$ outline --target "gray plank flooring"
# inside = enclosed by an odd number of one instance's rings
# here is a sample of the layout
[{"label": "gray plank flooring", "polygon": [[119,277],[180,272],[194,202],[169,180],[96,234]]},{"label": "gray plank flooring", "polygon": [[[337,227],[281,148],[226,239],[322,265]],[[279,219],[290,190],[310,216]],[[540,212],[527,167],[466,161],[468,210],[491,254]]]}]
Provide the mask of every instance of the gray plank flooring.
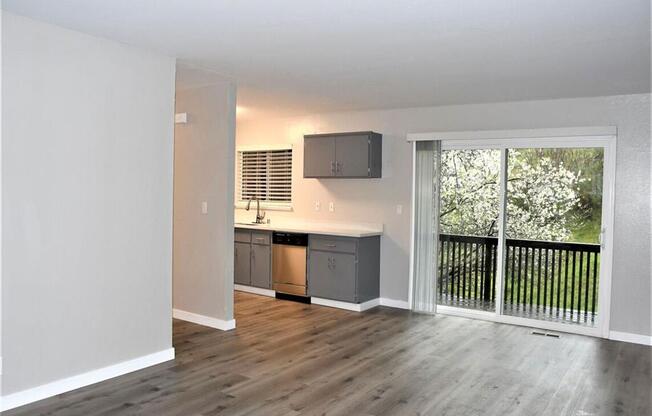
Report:
[{"label": "gray plank flooring", "polygon": [[559,339],[532,335],[531,329],[447,316],[426,316],[380,306],[362,314],[313,305],[307,305],[236,292],[237,330],[224,332],[181,321],[174,321],[174,344],[177,356],[176,360],[6,412],[7,416],[40,415],[72,416],[115,415],[360,415],[365,416],[404,415],[652,415],[651,347],[564,334]]}]

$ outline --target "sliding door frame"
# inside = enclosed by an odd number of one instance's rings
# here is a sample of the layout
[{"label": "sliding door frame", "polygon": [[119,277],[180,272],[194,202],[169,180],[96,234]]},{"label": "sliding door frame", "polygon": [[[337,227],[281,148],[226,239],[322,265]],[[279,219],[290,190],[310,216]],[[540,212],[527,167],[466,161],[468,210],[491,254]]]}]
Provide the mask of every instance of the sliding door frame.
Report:
[{"label": "sliding door frame", "polygon": [[[517,130],[450,132],[408,134],[408,141],[442,140],[442,150],[465,149],[495,149],[501,151],[501,170],[498,247],[497,272],[495,284],[499,294],[496,298],[496,309],[492,312],[440,305],[436,305],[436,312],[446,314],[543,329],[560,332],[566,332],[599,337],[608,338],[611,303],[611,294],[615,182],[617,129],[613,127],[581,127],[577,128]],[[503,276],[505,269],[506,212],[507,158],[507,150],[517,148],[581,148],[583,147],[600,148],[604,150],[601,241],[601,255],[597,322],[594,328],[573,324],[518,317],[503,314]],[[412,307],[411,288],[412,288],[414,252],[411,243],[410,252],[410,286],[409,302]],[[415,192],[414,179],[416,166],[413,162],[412,199],[413,215]],[[411,236],[415,236],[413,217],[411,223]],[[413,142],[413,160],[416,146]]]}]

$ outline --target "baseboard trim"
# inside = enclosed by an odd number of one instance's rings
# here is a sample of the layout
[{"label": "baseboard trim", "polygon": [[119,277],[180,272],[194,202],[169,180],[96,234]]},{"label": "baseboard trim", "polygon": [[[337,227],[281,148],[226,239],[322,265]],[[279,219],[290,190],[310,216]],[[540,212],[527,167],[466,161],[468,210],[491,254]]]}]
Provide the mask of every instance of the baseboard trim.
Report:
[{"label": "baseboard trim", "polygon": [[621,341],[649,346],[652,346],[652,336],[649,336],[631,333],[622,332],[614,331],[609,331],[609,339],[617,341]]},{"label": "baseboard trim", "polygon": [[235,284],[234,286],[234,290],[250,293],[255,294],[271,297],[275,297],[276,293],[274,290],[254,287],[245,285]]},{"label": "baseboard trim", "polygon": [[372,308],[380,305],[380,299],[373,299],[369,301],[359,304],[347,302],[333,300],[315,297],[311,297],[312,304],[342,309],[357,312],[362,312]]},{"label": "baseboard trim", "polygon": [[217,318],[210,317],[185,311],[178,309],[173,309],[173,317],[176,319],[182,320],[209,327],[225,331],[231,330],[236,327],[236,323],[235,319],[228,320],[224,320]]},{"label": "baseboard trim", "polygon": [[6,411],[67,392],[136,371],[174,359],[175,355],[174,348],[170,348],[165,350],[119,363],[56,381],[1,397],[0,404],[0,411]]},{"label": "baseboard trim", "polygon": [[380,298],[380,305],[394,308],[410,310],[409,305],[407,301],[391,299],[387,298]]}]

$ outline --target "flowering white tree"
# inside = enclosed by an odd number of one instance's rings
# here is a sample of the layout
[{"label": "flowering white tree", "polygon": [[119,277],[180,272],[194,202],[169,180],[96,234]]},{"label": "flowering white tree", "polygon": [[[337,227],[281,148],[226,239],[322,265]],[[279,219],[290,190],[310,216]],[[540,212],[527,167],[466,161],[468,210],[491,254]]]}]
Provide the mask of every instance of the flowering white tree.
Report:
[{"label": "flowering white tree", "polygon": [[[508,159],[507,220],[507,237],[556,241],[565,241],[571,234],[567,218],[569,212],[577,207],[579,202],[578,187],[580,180],[580,173],[575,173],[567,169],[561,164],[556,164],[548,157],[544,156],[533,159],[524,156],[522,150],[510,150]],[[442,152],[441,198],[441,212],[440,217],[442,232],[446,233],[484,236],[497,234],[497,226],[499,199],[500,152],[496,150],[451,150]]]}]

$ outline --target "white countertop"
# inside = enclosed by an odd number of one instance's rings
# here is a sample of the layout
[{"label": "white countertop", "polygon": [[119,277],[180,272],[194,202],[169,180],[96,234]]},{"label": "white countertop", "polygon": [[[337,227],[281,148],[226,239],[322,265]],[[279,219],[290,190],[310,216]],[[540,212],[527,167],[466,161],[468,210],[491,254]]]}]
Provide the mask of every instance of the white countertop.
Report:
[{"label": "white countertop", "polygon": [[276,223],[273,220],[271,224],[253,224],[250,222],[236,220],[234,227],[238,228],[256,230],[304,233],[311,234],[317,234],[334,236],[353,237],[359,238],[363,237],[378,236],[383,235],[383,226],[380,224],[362,224],[340,223],[311,222],[299,221],[284,221]]}]

